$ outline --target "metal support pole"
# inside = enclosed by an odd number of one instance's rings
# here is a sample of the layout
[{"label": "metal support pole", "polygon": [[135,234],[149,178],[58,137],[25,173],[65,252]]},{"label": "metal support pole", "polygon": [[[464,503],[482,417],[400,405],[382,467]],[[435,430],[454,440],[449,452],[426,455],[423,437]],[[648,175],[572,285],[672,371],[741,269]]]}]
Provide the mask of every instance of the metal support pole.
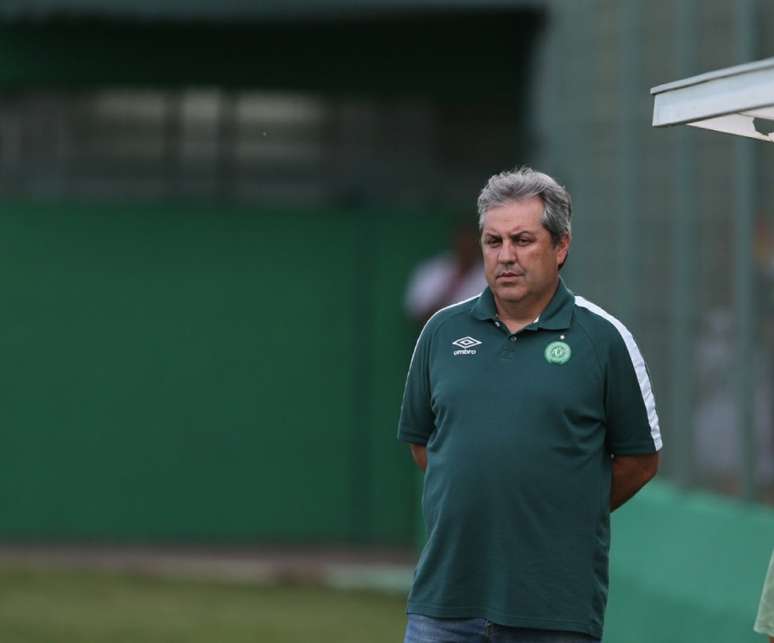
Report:
[{"label": "metal support pole", "polygon": [[[693,413],[694,396],[695,312],[698,308],[697,283],[697,247],[695,237],[697,218],[696,155],[693,140],[695,133],[684,127],[676,131],[676,144],[674,182],[675,212],[671,219],[671,260],[673,276],[670,302],[671,318],[670,322],[671,426],[674,439],[674,455],[668,460],[679,466],[672,467],[672,474],[681,485],[688,486],[695,482],[695,455]],[[676,4],[675,49],[680,77],[686,77],[696,73],[695,65],[697,42],[695,25],[697,9],[695,0],[684,0]]]},{"label": "metal support pole", "polygon": [[[735,187],[736,199],[735,220],[735,276],[736,356],[735,373],[737,416],[740,443],[742,492],[745,499],[754,500],[757,494],[755,465],[756,455],[754,405],[755,367],[756,357],[753,350],[754,320],[754,265],[753,246],[754,224],[757,202],[755,141],[740,139],[735,142]],[[737,63],[753,60],[755,56],[755,0],[738,0],[736,4],[736,27]]]},{"label": "metal support pole", "polygon": [[182,179],[182,156],[181,152],[182,140],[182,95],[180,90],[176,89],[167,92],[164,98],[163,151],[163,161],[165,172],[165,184],[162,191],[169,197],[175,198],[180,196],[182,187],[181,183]]},{"label": "metal support pole", "polygon": [[235,182],[236,168],[236,142],[238,138],[238,121],[236,111],[237,98],[233,90],[226,90],[221,93],[218,107],[219,111],[218,120],[218,139],[216,173],[216,193],[220,201],[230,201],[234,199],[236,188]]},{"label": "metal support pole", "polygon": [[[554,99],[549,108],[551,112],[548,122],[551,126],[548,131],[551,140],[548,148],[564,150],[562,154],[549,159],[551,163],[557,163],[557,171],[561,173],[561,179],[573,195],[574,208],[585,201],[588,188],[585,163],[580,160],[580,152],[586,149],[582,124],[583,110],[570,108],[573,85],[583,80],[580,74],[574,73],[573,58],[574,52],[582,50],[582,17],[578,15],[581,8],[574,4],[566,4],[566,14],[556,10],[550,17],[558,54],[548,53],[552,58],[552,66],[546,77],[556,78]],[[590,261],[579,261],[579,254],[584,246],[579,241],[571,251],[567,263],[563,269],[563,277],[571,284],[589,283],[593,270]],[[567,123],[567,128],[555,128],[554,123]],[[593,209],[588,207],[588,218],[595,216]]]},{"label": "metal support pole", "polygon": [[619,315],[628,326],[634,324],[634,295],[638,272],[637,233],[637,223],[639,207],[639,131],[640,123],[637,116],[641,109],[641,62],[642,44],[640,34],[641,25],[640,0],[624,0],[620,5],[620,86],[621,106],[619,110],[618,135],[620,153],[618,182],[619,190],[617,221],[618,280],[617,293]]}]

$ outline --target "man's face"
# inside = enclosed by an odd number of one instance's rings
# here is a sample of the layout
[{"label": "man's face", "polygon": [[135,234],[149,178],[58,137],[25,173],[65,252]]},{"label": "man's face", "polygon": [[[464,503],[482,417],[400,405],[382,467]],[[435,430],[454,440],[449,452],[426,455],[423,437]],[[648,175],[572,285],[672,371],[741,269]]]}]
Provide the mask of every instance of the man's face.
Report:
[{"label": "man's face", "polygon": [[539,301],[545,296],[551,297],[556,286],[559,267],[566,258],[570,243],[569,235],[554,246],[550,233],[541,224],[544,208],[542,200],[538,197],[513,202],[488,210],[484,217],[481,239],[486,279],[497,301],[512,303]]}]

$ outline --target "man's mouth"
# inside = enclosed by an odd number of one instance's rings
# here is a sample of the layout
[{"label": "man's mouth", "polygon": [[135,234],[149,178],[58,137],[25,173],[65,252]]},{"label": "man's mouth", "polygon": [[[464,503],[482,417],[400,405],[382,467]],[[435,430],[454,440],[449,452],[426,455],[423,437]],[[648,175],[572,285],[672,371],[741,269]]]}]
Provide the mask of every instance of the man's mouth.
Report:
[{"label": "man's mouth", "polygon": [[497,273],[496,278],[515,278],[524,276],[524,273],[519,273],[508,271],[505,272]]}]

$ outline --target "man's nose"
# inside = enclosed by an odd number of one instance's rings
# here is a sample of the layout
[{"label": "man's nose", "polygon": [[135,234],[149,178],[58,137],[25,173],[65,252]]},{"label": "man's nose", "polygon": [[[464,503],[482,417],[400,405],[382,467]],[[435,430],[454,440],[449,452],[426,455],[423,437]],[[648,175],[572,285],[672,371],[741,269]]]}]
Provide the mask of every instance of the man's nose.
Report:
[{"label": "man's nose", "polygon": [[498,257],[498,260],[502,263],[515,263],[515,249],[513,245],[510,241],[506,240],[501,245]]}]

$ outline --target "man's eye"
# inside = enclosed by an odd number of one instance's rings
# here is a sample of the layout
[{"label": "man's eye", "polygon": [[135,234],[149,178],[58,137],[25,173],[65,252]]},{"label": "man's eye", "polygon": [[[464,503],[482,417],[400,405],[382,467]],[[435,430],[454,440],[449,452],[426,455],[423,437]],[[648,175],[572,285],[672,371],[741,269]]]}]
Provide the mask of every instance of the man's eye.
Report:
[{"label": "man's eye", "polygon": [[521,246],[525,246],[530,244],[531,242],[532,244],[532,239],[530,238],[523,237],[519,237],[516,241],[517,244]]},{"label": "man's eye", "polygon": [[496,245],[499,243],[499,239],[493,238],[487,238],[485,242],[486,244],[491,246]]}]

